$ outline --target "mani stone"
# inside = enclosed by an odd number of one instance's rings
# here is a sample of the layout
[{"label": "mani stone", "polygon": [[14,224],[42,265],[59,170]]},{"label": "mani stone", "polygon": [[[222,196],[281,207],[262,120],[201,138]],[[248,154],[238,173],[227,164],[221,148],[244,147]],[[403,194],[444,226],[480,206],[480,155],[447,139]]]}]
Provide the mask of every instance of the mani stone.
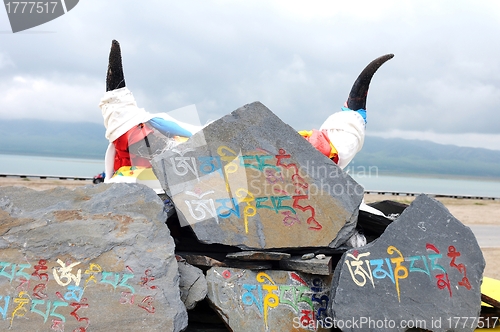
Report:
[{"label": "mani stone", "polygon": [[180,300],[178,268],[174,253],[174,242],[165,223],[166,214],[163,209],[163,203],[154,191],[142,185],[132,184],[101,184],[82,187],[71,190],[60,187],[42,192],[26,188],[0,187],[0,331],[27,331],[180,331],[187,327],[187,314],[185,306]]},{"label": "mani stone", "polygon": [[218,243],[235,246],[247,250],[298,247],[336,247],[341,245],[353,234],[364,189],[332,161],[318,151],[292,128],[283,122],[259,101],[244,106],[208,125],[185,142],[155,157],[152,161],[154,171],[166,192],[173,200],[181,225],[191,227],[200,242],[209,244]]},{"label": "mani stone", "polygon": [[329,331],[327,311],[332,276],[317,276],[291,271],[269,270],[259,272],[250,270],[218,267],[214,267],[207,271],[208,294],[207,298],[210,304],[224,321],[231,331],[238,332],[263,332],[268,331],[279,332],[302,331]]},{"label": "mani stone", "polygon": [[480,248],[472,231],[451,215],[441,203],[425,195],[420,195],[385,231],[377,240],[363,247],[347,251],[339,262],[335,271],[330,304],[331,316],[337,320],[337,327],[344,331],[406,331],[408,326],[433,331],[473,331],[481,308],[481,296],[480,289],[485,262]]}]

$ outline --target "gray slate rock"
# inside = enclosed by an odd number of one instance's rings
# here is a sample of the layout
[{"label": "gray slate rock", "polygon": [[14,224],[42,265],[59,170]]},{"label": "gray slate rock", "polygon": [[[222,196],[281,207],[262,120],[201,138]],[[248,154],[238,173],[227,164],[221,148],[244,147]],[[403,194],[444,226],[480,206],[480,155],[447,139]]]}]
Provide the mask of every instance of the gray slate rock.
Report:
[{"label": "gray slate rock", "polygon": [[194,308],[198,302],[202,301],[206,297],[207,293],[207,284],[205,276],[201,269],[193,266],[184,261],[179,261],[178,265],[180,277],[179,287],[180,287],[181,300],[185,305],[187,310],[190,310]]},{"label": "gray slate rock", "polygon": [[327,310],[332,276],[315,276],[308,274],[287,271],[271,270],[259,272],[242,269],[215,267],[207,271],[208,293],[207,300],[232,331],[243,332],[262,332],[266,331],[279,332],[302,331],[328,331],[333,322],[327,317]]},{"label": "gray slate rock", "polygon": [[212,123],[194,135],[186,142],[154,158],[152,162],[154,171],[169,196],[173,199],[181,224],[190,226],[200,241],[206,243],[218,243],[236,246],[246,250],[297,247],[336,247],[342,244],[353,234],[364,189],[329,159],[315,149],[292,128],[283,122],[261,103],[256,102],[244,106]]},{"label": "gray slate rock", "polygon": [[420,324],[418,327],[433,331],[474,331],[474,318],[478,317],[481,308],[480,289],[485,262],[480,248],[472,231],[451,215],[441,203],[424,195],[420,195],[394,222],[390,224],[380,238],[364,247],[347,251],[339,262],[335,271],[330,306],[331,314],[342,326],[336,325],[344,331],[406,331],[400,324]]},{"label": "gray slate rock", "polygon": [[180,300],[177,262],[174,255],[174,242],[165,223],[166,214],[163,210],[163,204],[154,191],[142,185],[128,184],[101,185],[81,187],[71,190],[60,187],[45,191],[36,191],[26,188],[0,187],[0,308],[0,331],[69,331],[85,329],[95,331],[113,330],[128,331],[180,331],[187,326],[187,313],[184,305]]},{"label": "gray slate rock", "polygon": [[192,265],[204,267],[225,266],[226,266],[225,263],[211,257],[203,255],[190,253],[191,252],[177,252],[177,256],[178,255],[184,259],[185,259],[187,263]]},{"label": "gray slate rock", "polygon": [[257,271],[258,270],[269,270],[273,268],[273,266],[272,262],[268,261],[244,261],[232,259],[226,259],[224,262],[228,267],[240,269],[245,269]]},{"label": "gray slate rock", "polygon": [[326,256],[320,259],[319,258],[315,258],[313,253],[313,257],[309,259],[304,259],[302,255],[302,257],[293,257],[279,261],[280,269],[289,270],[293,270],[302,272],[307,273],[319,275],[328,275],[332,274],[332,256]]}]

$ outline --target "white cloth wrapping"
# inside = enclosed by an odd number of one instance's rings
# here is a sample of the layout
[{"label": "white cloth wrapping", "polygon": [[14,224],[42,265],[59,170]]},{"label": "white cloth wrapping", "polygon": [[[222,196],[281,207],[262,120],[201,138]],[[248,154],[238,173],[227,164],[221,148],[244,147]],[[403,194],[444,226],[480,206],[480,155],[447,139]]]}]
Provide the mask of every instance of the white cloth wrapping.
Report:
[{"label": "white cloth wrapping", "polygon": [[357,111],[341,111],[333,114],[327,118],[320,128],[320,130],[327,129],[328,138],[337,150],[339,159],[338,164],[340,168],[344,169],[361,149],[364,143],[365,133],[365,122],[362,116]]},{"label": "white cloth wrapping", "polygon": [[175,119],[167,113],[150,113],[138,107],[131,91],[125,87],[120,89],[106,92],[100,102],[99,106],[101,109],[106,130],[105,136],[111,143],[136,125],[146,122],[153,118],[158,117],[176,123],[193,134],[203,128],[203,126],[197,126],[182,122]]},{"label": "white cloth wrapping", "polygon": [[135,126],[141,123],[144,123],[156,117],[162,118],[176,123],[193,134],[203,128],[202,126],[191,125],[177,120],[166,113],[150,113],[141,108],[139,108],[131,91],[126,87],[106,92],[102,98],[99,105],[101,109],[106,130],[105,136],[110,143],[106,152],[105,159],[105,183],[113,182],[111,179],[114,173],[114,161],[116,151],[113,142],[122,135]]},{"label": "white cloth wrapping", "polygon": [[156,116],[147,112],[142,108],[138,108],[132,93],[125,87],[119,89],[106,92],[100,102],[99,106],[101,109],[104,121],[104,125],[106,129],[105,137],[112,143],[118,138],[136,125],[145,122]]}]

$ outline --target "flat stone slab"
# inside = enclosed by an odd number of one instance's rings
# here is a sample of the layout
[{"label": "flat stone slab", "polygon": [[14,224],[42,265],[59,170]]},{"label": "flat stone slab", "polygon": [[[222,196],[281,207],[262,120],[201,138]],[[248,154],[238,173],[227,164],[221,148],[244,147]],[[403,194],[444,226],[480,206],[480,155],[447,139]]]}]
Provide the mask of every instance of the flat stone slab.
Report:
[{"label": "flat stone slab", "polygon": [[226,255],[226,258],[232,259],[245,260],[268,260],[277,261],[291,257],[291,255],[287,253],[273,252],[251,251],[243,251],[241,252],[231,253]]},{"label": "flat stone slab", "polygon": [[154,158],[152,162],[154,171],[168,195],[173,199],[181,225],[190,225],[200,242],[227,244],[250,250],[312,246],[323,247],[335,247],[344,243],[353,232],[357,219],[358,209],[364,194],[364,189],[329,159],[319,152],[292,128],[284,123],[261,103],[256,102],[240,108],[212,123],[194,135],[186,142]]},{"label": "flat stone slab", "polygon": [[261,270],[269,270],[273,268],[273,264],[271,262],[267,261],[248,261],[232,260],[228,259],[224,261],[228,267],[241,269],[254,270],[254,271]]},{"label": "flat stone slab", "polygon": [[224,263],[218,260],[211,257],[199,254],[195,254],[187,252],[179,252],[176,254],[186,260],[186,262],[192,265],[200,266],[205,267],[226,266]]},{"label": "flat stone slab", "polygon": [[314,258],[305,260],[300,257],[293,257],[279,261],[280,268],[287,270],[295,270],[300,272],[313,274],[320,275],[329,275],[333,273],[332,264],[332,256],[326,256],[322,259]]},{"label": "flat stone slab", "polygon": [[411,323],[416,327],[434,331],[473,331],[481,308],[481,298],[480,289],[485,262],[480,248],[471,230],[451,215],[441,203],[424,195],[420,195],[385,231],[377,240],[364,247],[347,251],[339,262],[335,271],[330,306],[331,314],[342,326],[336,325],[344,331],[405,331]]},{"label": "flat stone slab", "polygon": [[166,215],[163,210],[163,204],[154,191],[142,185],[130,184],[101,185],[81,187],[71,190],[61,187],[45,191],[36,191],[26,188],[0,187],[0,331],[15,331],[180,331],[187,326],[187,314],[184,304],[180,301],[177,264],[174,254],[174,243],[165,224]]},{"label": "flat stone slab", "polygon": [[328,326],[320,324],[328,323],[327,314],[331,281],[331,276],[315,276],[296,272],[273,270],[258,272],[248,270],[218,267],[214,267],[207,271],[208,294],[207,299],[232,331],[245,332],[271,331],[276,332],[305,331],[311,331],[310,327],[319,327],[318,331],[329,331]]}]

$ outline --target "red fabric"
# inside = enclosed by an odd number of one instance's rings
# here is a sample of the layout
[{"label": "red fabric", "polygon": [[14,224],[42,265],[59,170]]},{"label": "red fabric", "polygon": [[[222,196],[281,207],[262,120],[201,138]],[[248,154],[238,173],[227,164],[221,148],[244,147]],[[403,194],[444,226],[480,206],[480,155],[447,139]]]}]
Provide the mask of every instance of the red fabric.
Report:
[{"label": "red fabric", "polygon": [[128,148],[129,146],[142,140],[148,135],[154,131],[142,123],[136,126],[135,126],[128,131],[113,142],[116,151],[114,163],[114,171],[118,170],[121,166],[138,166],[151,167],[149,160],[130,153]]},{"label": "red fabric", "polygon": [[311,134],[307,136],[302,135],[306,140],[310,142],[316,149],[329,158],[330,158],[336,163],[338,163],[338,156],[337,152],[331,143],[328,137],[326,130],[320,130],[313,129]]}]

